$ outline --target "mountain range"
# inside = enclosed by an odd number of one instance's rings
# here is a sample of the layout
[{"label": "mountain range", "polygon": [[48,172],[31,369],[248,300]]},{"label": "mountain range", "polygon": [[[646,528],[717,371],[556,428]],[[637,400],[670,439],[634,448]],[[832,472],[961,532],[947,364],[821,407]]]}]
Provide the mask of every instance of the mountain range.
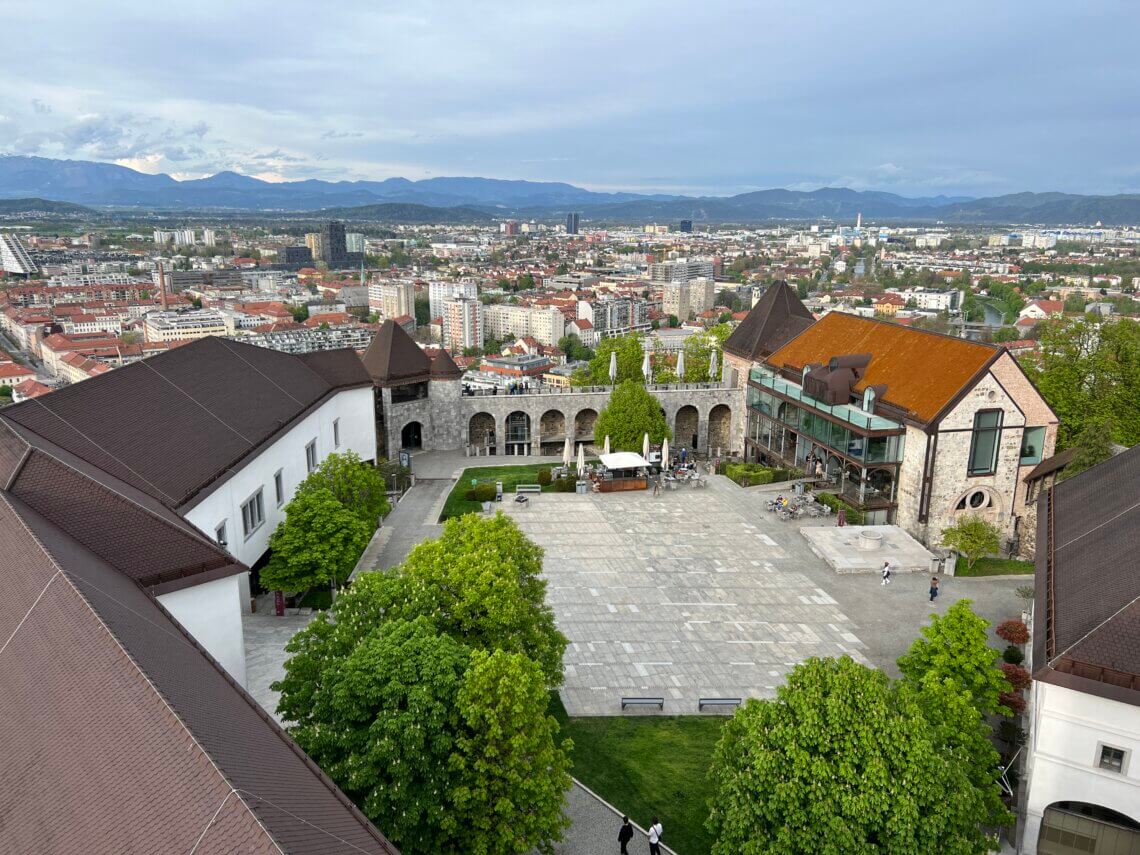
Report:
[{"label": "mountain range", "polygon": [[1140,195],[1090,196],[1059,193],[1020,193],[977,199],[962,196],[906,197],[888,192],[825,188],[813,191],[763,190],[724,197],[698,197],[595,192],[564,183],[446,176],[415,181],[398,177],[379,181],[325,181],[316,179],[275,183],[227,171],[201,179],[179,181],[166,174],[146,174],[116,164],[0,155],[0,199],[39,199],[101,207],[179,211],[306,212],[349,219],[406,222],[466,223],[510,216],[551,220],[573,209],[589,221],[629,223],[689,219],[700,222],[754,223],[828,218],[852,222],[859,213],[867,220],[890,221],[1016,224],[1093,224],[1117,225],[1140,223]]}]

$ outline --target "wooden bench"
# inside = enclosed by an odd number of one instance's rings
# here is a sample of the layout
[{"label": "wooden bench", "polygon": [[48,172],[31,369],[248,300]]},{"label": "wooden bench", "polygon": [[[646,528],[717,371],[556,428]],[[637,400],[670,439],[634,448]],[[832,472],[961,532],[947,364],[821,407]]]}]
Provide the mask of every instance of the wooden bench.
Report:
[{"label": "wooden bench", "polygon": [[742,698],[700,698],[698,704],[699,711],[703,711],[705,706],[741,706],[742,702]]},{"label": "wooden bench", "polygon": [[622,697],[621,702],[621,707],[623,710],[630,706],[655,706],[659,709],[663,710],[664,697]]},{"label": "wooden bench", "polygon": [[515,491],[516,495],[521,494],[537,494],[541,493],[541,486],[538,484],[520,484],[516,486]]}]

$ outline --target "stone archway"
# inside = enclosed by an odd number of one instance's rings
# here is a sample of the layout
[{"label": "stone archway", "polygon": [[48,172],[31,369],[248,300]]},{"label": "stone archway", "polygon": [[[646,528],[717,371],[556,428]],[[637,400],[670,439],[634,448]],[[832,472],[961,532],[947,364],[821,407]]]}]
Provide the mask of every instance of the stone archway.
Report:
[{"label": "stone archway", "polygon": [[696,407],[692,405],[686,405],[679,408],[675,417],[673,430],[674,444],[678,451],[683,447],[695,452],[698,446],[699,422],[699,413]]},{"label": "stone archway", "polygon": [[574,436],[576,440],[589,442],[593,441],[594,430],[598,415],[597,411],[591,408],[584,408],[577,413],[575,417],[575,423]]},{"label": "stone archway", "polygon": [[540,450],[542,454],[560,454],[564,446],[566,435],[566,418],[561,410],[551,409],[543,413],[539,422],[539,434]]},{"label": "stone archway", "polygon": [[422,424],[418,421],[412,421],[405,424],[401,431],[401,448],[408,450],[417,450],[423,448],[423,429]]},{"label": "stone archway", "polygon": [[729,453],[731,442],[731,420],[732,416],[731,409],[725,404],[718,404],[712,408],[709,414],[708,429],[708,447],[711,454],[718,454],[723,455]]},{"label": "stone archway", "polygon": [[505,420],[505,438],[506,454],[525,455],[530,454],[531,432],[531,417],[523,411],[512,411]]},{"label": "stone archway", "polygon": [[480,412],[473,415],[469,420],[468,437],[468,444],[480,453],[487,454],[494,454],[496,449],[496,442],[495,419],[490,413]]},{"label": "stone archway", "polygon": [[974,515],[995,523],[1002,516],[1002,503],[1000,495],[994,490],[987,486],[977,486],[971,488],[960,495],[952,508],[952,513],[955,517],[965,515]]}]

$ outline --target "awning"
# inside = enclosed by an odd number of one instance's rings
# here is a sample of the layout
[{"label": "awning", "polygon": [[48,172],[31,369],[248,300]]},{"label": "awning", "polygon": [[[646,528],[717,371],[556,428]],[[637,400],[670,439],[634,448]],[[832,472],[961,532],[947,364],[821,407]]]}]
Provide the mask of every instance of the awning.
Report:
[{"label": "awning", "polygon": [[643,468],[650,466],[649,462],[641,455],[633,452],[616,452],[609,454],[604,454],[600,455],[599,460],[605,468],[611,470]]}]

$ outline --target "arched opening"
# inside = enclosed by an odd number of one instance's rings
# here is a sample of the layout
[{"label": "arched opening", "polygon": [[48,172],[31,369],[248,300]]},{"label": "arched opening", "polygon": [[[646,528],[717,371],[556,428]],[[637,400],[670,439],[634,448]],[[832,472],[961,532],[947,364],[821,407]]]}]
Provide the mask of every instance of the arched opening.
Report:
[{"label": "arched opening", "polygon": [[970,489],[960,495],[954,506],[953,510],[954,516],[972,515],[981,517],[991,522],[996,522],[1002,512],[1002,505],[1000,497],[996,492],[987,487],[979,486]]},{"label": "arched opening", "polygon": [[507,416],[506,423],[506,454],[511,455],[526,455],[530,454],[531,430],[531,420],[529,415],[521,411],[514,411]]},{"label": "arched opening", "polygon": [[699,415],[697,408],[691,405],[685,405],[678,410],[674,422],[674,444],[678,452],[682,447],[694,452],[697,448],[699,439],[698,433]]},{"label": "arched opening", "polygon": [[564,415],[561,411],[552,409],[545,412],[540,419],[540,437],[541,453],[546,454],[558,454],[562,452],[566,434],[566,420]]},{"label": "arched opening", "polygon": [[484,412],[473,414],[469,421],[468,445],[474,449],[477,454],[496,454],[495,419],[491,414]]},{"label": "arched opening", "polygon": [[1072,801],[1052,803],[1044,812],[1036,851],[1041,855],[1085,855],[1091,852],[1140,852],[1140,822],[1118,811],[1095,804]]},{"label": "arched opening", "polygon": [[586,408],[579,411],[575,417],[575,429],[574,431],[575,443],[592,443],[594,439],[594,433],[595,425],[598,415],[597,411],[591,408]]},{"label": "arched opening", "polygon": [[407,450],[417,450],[423,448],[422,424],[417,421],[411,421],[402,428],[401,435],[401,448]]},{"label": "arched opening", "polygon": [[710,454],[721,456],[729,452],[731,440],[731,410],[726,404],[718,404],[712,408],[709,414],[708,437],[708,445]]}]

